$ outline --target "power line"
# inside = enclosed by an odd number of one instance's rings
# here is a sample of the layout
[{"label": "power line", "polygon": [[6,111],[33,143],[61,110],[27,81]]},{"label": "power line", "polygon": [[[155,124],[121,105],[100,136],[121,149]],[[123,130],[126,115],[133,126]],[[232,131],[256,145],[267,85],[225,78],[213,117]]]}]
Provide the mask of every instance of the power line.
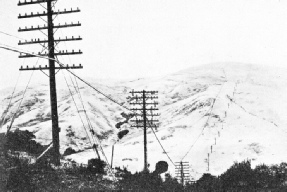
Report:
[{"label": "power line", "polygon": [[[96,138],[98,144],[99,144],[101,151],[104,157],[109,169],[113,176],[114,176],[113,173],[112,169],[110,165],[103,149],[99,140],[95,134],[94,133],[93,128],[88,116],[87,115],[84,104],[82,98],[81,101],[82,105],[84,109],[87,120],[87,122],[90,128],[90,130],[92,133],[92,140],[90,138],[87,130],[82,119],[77,106],[71,91],[69,87],[68,83],[65,76],[64,76],[71,95],[73,99],[75,105],[77,109],[77,111],[80,117],[84,128],[90,143],[93,148],[94,152],[95,152],[96,149],[95,149],[93,144],[96,143],[94,139],[95,136],[95,140]],[[80,97],[81,98],[80,94],[77,90],[75,86],[73,80],[72,82],[73,84],[76,91],[76,92]],[[93,140],[93,142],[91,141]]]},{"label": "power line", "polygon": [[4,118],[2,119],[2,123],[0,125],[0,129],[1,129],[3,124],[4,124],[9,110],[12,100],[14,96],[15,91],[18,84],[18,83],[21,73],[18,74],[20,75],[18,75],[16,83],[14,87],[9,101],[8,106],[6,110],[6,112]]},{"label": "power line", "polygon": [[[34,70],[31,74],[27,84],[24,91],[21,99],[17,109],[12,118],[11,121],[10,125],[7,129],[6,135],[9,131],[10,131],[14,122],[15,117],[19,110],[20,110],[20,105],[21,107],[22,101],[23,101],[27,90],[29,86],[31,80],[34,73]],[[39,60],[39,59],[38,57],[36,64],[34,64],[34,66],[37,65],[37,64]],[[43,48],[41,52],[45,51],[44,50]]]},{"label": "power line", "polygon": [[[132,111],[129,108],[121,104],[114,99],[104,93],[96,88],[86,81],[80,77],[70,70],[69,69],[65,69],[81,81],[93,89],[97,92],[105,97],[116,104],[128,110],[128,111]],[[0,46],[0,48],[10,51],[11,51],[19,53],[23,53],[32,55],[36,57],[38,57],[44,59],[51,60],[55,60],[59,65],[64,67],[64,63],[63,65],[59,60],[47,57],[42,56],[37,54],[31,53],[28,51],[18,50],[20,49],[14,48],[15,47],[10,48],[3,44],[1,44],[5,46]]]},{"label": "power line", "polygon": [[214,107],[214,105],[223,87],[224,83],[221,86],[221,87],[212,104],[208,112],[207,113],[206,112],[204,116],[209,113],[209,115],[200,133],[196,139],[185,154],[182,158],[181,161],[186,157],[193,147],[197,142],[201,136],[204,130],[205,129],[210,118],[211,113]]},{"label": "power line", "polygon": [[[165,155],[166,153],[166,155],[172,164],[175,166],[174,162],[172,160],[164,148],[157,136],[152,126],[151,125],[150,121],[148,119],[147,121],[149,124],[152,131],[156,138],[162,149],[164,153]],[[157,126],[155,125],[154,125],[155,127]]]},{"label": "power line", "polygon": [[5,35],[13,37],[19,39],[26,40],[24,39],[14,35],[12,35],[8,33],[1,31],[0,32],[1,33]]},{"label": "power line", "polygon": [[21,107],[22,102],[24,99],[26,92],[28,88],[33,75],[34,71],[33,71],[30,76],[30,77],[26,86],[23,94],[17,109],[13,116],[11,120],[11,122],[8,128],[7,129],[6,135],[7,133],[8,135],[8,133],[11,129],[14,122],[15,117],[19,110],[20,110],[20,105]]}]

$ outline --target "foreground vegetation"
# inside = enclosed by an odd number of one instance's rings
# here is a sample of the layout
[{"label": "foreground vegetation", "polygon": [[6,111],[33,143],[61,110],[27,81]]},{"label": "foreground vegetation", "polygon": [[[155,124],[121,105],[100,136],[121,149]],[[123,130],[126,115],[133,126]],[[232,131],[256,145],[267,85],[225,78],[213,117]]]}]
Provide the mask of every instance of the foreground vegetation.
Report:
[{"label": "foreground vegetation", "polygon": [[100,191],[109,191],[113,190],[120,191],[192,191],[197,192],[236,191],[241,192],[250,191],[287,191],[287,163],[282,163],[279,165],[260,165],[252,169],[250,161],[236,162],[225,172],[219,176],[214,176],[209,174],[205,174],[197,181],[183,186],[174,178],[167,174],[163,180],[157,172],[142,172],[133,174],[126,169],[115,168],[115,177],[109,176],[105,163],[98,159],[92,159],[86,167],[70,162],[66,162],[67,166],[55,167],[44,160],[34,164],[29,163],[27,159],[20,157],[16,151],[21,149],[29,154],[37,154],[46,147],[38,144],[33,141],[33,134],[26,132],[17,132],[5,138],[0,134],[0,191]]}]

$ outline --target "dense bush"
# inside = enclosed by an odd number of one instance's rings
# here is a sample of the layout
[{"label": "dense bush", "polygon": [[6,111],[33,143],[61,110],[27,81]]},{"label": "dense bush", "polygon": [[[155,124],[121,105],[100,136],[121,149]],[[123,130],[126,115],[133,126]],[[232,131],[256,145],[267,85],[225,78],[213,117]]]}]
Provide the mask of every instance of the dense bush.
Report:
[{"label": "dense bush", "polygon": [[41,145],[34,140],[35,139],[35,135],[33,133],[26,130],[27,131],[20,131],[18,128],[17,130],[13,132],[9,132],[6,136],[6,141],[5,146],[6,150],[18,151],[22,151],[27,152],[33,154],[39,154],[44,151],[44,146]]},{"label": "dense bush", "polygon": [[64,156],[66,156],[77,153],[73,148],[69,147],[65,150],[65,151],[63,155]]},{"label": "dense bush", "polygon": [[105,162],[97,158],[92,159],[88,160],[88,165],[87,169],[90,173],[99,174],[105,174],[105,170],[106,164]]},{"label": "dense bush", "polygon": [[240,163],[236,162],[224,173],[217,177],[213,176],[209,174],[205,174],[198,180],[194,184],[190,184],[185,187],[185,190],[190,191],[202,192],[209,191],[211,192],[216,191],[236,191],[240,192],[251,191],[287,191],[287,163],[282,163],[279,165],[274,165],[270,166],[264,165],[259,165],[252,169],[251,166],[251,162],[247,160]]},{"label": "dense bush", "polygon": [[116,185],[117,190],[124,191],[182,191],[183,187],[178,183],[177,179],[173,178],[168,174],[165,175],[165,182],[161,179],[160,175],[155,172],[154,173],[146,172],[137,172],[133,174],[125,169],[123,170],[116,168],[117,170],[118,175],[120,175],[119,181],[117,183],[117,187]]}]

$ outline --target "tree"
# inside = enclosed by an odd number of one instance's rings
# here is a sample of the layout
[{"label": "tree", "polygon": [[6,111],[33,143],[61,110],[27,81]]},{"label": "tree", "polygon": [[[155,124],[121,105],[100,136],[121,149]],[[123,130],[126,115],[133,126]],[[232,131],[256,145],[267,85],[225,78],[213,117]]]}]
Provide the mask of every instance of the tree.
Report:
[{"label": "tree", "polygon": [[251,167],[251,162],[248,160],[240,163],[236,162],[224,173],[220,176],[220,178],[221,184],[224,190],[231,190],[236,189],[245,190],[249,191],[254,189],[255,187],[255,179],[253,171]]},{"label": "tree", "polygon": [[268,166],[264,164],[263,164],[255,167],[254,171],[256,188],[264,189],[270,187],[272,183],[273,178],[272,173],[272,172]]}]

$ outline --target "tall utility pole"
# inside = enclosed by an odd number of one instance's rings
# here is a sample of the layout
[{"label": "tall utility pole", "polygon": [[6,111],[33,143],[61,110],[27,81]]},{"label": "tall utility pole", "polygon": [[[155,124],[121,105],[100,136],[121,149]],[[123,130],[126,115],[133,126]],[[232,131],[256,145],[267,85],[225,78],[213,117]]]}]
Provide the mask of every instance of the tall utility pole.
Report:
[{"label": "tall utility pole", "polygon": [[180,182],[183,185],[190,180],[189,167],[189,162],[184,162],[180,161],[182,162],[175,162],[175,169],[176,177]]},{"label": "tall utility pole", "polygon": [[[34,27],[28,28],[26,27],[18,30],[19,32],[32,31],[39,31],[39,30],[47,36],[47,39],[32,39],[29,41],[19,42],[19,45],[34,44],[39,44],[47,50],[49,54],[40,52],[36,55],[32,54],[20,54],[19,58],[37,57],[37,56],[47,57],[49,66],[42,67],[40,66],[31,68],[27,66],[25,69],[21,66],[20,70],[40,70],[45,74],[49,77],[50,89],[51,116],[52,122],[52,128],[53,150],[53,162],[56,166],[60,164],[60,154],[59,149],[60,145],[59,138],[59,134],[60,130],[58,122],[57,98],[56,83],[56,74],[55,69],[59,70],[62,69],[75,69],[82,68],[81,64],[78,66],[73,65],[73,66],[66,65],[66,66],[59,64],[59,68],[55,66],[55,56],[60,55],[68,55],[83,54],[80,50],[78,52],[73,50],[72,52],[57,50],[55,48],[60,42],[67,41],[71,41],[82,40],[82,37],[74,38],[73,36],[70,38],[60,38],[56,40],[54,38],[55,29],[62,28],[80,26],[82,25],[79,22],[75,24],[71,23],[71,24],[58,25],[54,25],[53,21],[58,15],[63,14],[73,13],[80,12],[79,8],[72,10],[66,11],[66,9],[62,11],[53,11],[53,8],[56,4],[52,5],[52,2],[58,2],[55,0],[33,0],[29,1],[25,0],[24,2],[19,1],[18,6],[37,4],[46,4],[46,8],[42,5],[46,10],[41,13],[38,12],[29,14],[25,13],[24,15],[19,14],[18,19],[27,18],[32,18],[39,17],[43,19],[42,17],[47,17],[46,20],[47,25]],[[48,70],[49,74],[45,73],[44,70]],[[47,34],[42,31],[47,29]],[[45,45],[48,44],[48,47]]]},{"label": "tall utility pole", "polygon": [[136,120],[130,120],[136,124],[131,126],[133,127],[142,128],[144,129],[144,171],[148,171],[147,152],[147,127],[150,126],[154,126],[157,121],[158,123],[158,120],[152,118],[160,115],[156,113],[153,112],[159,109],[157,108],[158,102],[155,101],[153,103],[152,101],[159,98],[156,95],[159,93],[156,91],[144,91],[146,90],[140,91],[134,91],[134,90],[130,92],[132,96],[130,99],[130,105],[134,105],[135,107],[136,108],[131,108],[132,111],[134,111]]}]

